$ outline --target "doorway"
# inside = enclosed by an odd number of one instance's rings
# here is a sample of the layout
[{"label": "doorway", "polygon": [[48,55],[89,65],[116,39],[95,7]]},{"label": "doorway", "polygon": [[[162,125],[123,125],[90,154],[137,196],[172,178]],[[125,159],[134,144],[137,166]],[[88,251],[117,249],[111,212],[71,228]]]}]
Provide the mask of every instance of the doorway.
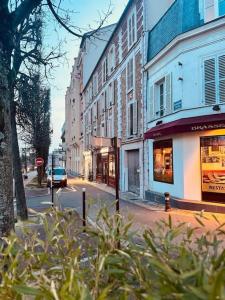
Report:
[{"label": "doorway", "polygon": [[131,150],[127,151],[128,170],[128,191],[132,192],[138,195],[140,195],[140,178],[139,159],[139,150]]}]

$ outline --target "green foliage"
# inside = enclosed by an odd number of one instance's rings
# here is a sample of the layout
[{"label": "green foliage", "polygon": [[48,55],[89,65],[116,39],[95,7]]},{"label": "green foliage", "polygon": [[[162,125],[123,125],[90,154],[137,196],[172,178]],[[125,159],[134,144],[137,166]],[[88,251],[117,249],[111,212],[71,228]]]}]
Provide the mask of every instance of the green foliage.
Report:
[{"label": "green foliage", "polygon": [[20,299],[73,300],[80,299],[87,300],[122,299],[173,299],[204,300],[225,299],[225,257],[223,225],[215,218],[219,227],[213,232],[208,232],[204,225],[204,216],[195,216],[201,227],[196,228],[190,227],[183,223],[174,226],[171,216],[167,222],[159,221],[153,228],[145,230],[142,235],[132,234],[131,223],[127,224],[120,215],[110,215],[108,211],[103,208],[98,216],[96,228],[88,227],[84,233],[81,221],[76,213],[72,211],[61,212],[51,211],[44,215],[40,215],[39,226],[31,223],[24,227],[23,233],[13,234],[2,242],[0,269],[0,299]]}]

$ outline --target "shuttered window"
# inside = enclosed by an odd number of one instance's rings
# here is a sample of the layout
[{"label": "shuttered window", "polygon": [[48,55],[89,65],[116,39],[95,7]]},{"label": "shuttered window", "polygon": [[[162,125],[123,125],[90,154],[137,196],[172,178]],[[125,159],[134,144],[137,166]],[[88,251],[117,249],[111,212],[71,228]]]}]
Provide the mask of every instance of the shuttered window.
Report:
[{"label": "shuttered window", "polygon": [[221,103],[225,103],[225,55],[219,57],[219,102]]},{"label": "shuttered window", "polygon": [[165,113],[166,115],[171,113],[172,111],[172,74],[169,74],[165,76]]},{"label": "shuttered window", "polygon": [[132,58],[128,61],[127,68],[127,91],[129,91],[133,88],[134,82],[134,73],[133,62],[133,58]]},{"label": "shuttered window", "polygon": [[106,57],[105,60],[103,62],[103,74],[102,81],[103,79],[103,84],[107,81],[108,73],[108,62]]},{"label": "shuttered window", "polygon": [[162,117],[169,114],[173,112],[172,105],[172,75],[173,74],[169,73],[159,81],[158,81],[154,84],[149,86],[148,95],[148,116],[147,120],[150,121],[154,120],[154,119]]},{"label": "shuttered window", "polygon": [[221,103],[225,103],[225,55],[215,57],[208,59],[204,61],[204,84],[205,104],[208,105],[212,105]]},{"label": "shuttered window", "polygon": [[132,103],[129,103],[128,108],[128,137],[136,135],[138,132],[138,114],[137,105],[137,101],[133,101]]},{"label": "shuttered window", "polygon": [[205,104],[208,105],[215,104],[216,102],[216,71],[215,66],[216,68],[216,63],[214,58],[210,58],[212,59],[205,60],[204,65],[204,69],[205,87]]},{"label": "shuttered window", "polygon": [[151,85],[149,88],[149,98],[148,113],[148,121],[150,121],[154,119],[154,85]]},{"label": "shuttered window", "polygon": [[133,47],[131,46],[135,43],[136,39],[136,25],[135,16],[136,18],[135,12],[133,12],[128,20],[128,48]]},{"label": "shuttered window", "polygon": [[110,83],[108,87],[108,107],[111,107],[114,103],[114,81]]}]

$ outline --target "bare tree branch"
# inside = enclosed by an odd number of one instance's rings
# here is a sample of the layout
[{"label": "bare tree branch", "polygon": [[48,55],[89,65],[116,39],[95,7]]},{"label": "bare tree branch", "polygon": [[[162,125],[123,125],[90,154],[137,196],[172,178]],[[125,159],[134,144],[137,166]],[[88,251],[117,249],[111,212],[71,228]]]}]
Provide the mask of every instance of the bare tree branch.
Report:
[{"label": "bare tree branch", "polygon": [[51,1],[49,0],[47,0],[48,5],[51,11],[55,18],[63,28],[64,28],[70,33],[75,36],[79,38],[81,38],[84,36],[82,35],[81,35],[77,33],[76,33],[69,28],[62,20],[59,16],[54,9],[54,8]]}]

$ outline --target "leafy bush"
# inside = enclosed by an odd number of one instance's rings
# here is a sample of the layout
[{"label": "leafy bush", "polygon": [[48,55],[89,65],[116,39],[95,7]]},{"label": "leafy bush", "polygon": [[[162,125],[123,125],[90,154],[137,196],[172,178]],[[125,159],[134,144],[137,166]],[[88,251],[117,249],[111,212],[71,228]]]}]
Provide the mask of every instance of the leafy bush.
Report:
[{"label": "leafy bush", "polygon": [[[76,213],[72,211],[61,212],[53,211],[41,216],[41,225],[32,224],[25,226],[23,232],[17,235],[13,234],[2,243],[0,267],[0,299],[37,299],[65,300],[80,299],[87,300],[96,299],[100,300],[109,299],[183,299],[193,300],[198,299],[225,299],[225,257],[223,224],[218,223],[218,228],[214,231],[201,234],[198,228],[188,227],[184,222],[175,227],[170,216],[167,222],[159,221],[154,228],[146,230],[139,236],[131,232],[131,223],[126,224],[120,215],[110,216],[106,209],[102,209],[99,215],[96,228],[89,227],[83,232],[81,221]],[[204,219],[197,217],[200,226],[204,227]]]}]

